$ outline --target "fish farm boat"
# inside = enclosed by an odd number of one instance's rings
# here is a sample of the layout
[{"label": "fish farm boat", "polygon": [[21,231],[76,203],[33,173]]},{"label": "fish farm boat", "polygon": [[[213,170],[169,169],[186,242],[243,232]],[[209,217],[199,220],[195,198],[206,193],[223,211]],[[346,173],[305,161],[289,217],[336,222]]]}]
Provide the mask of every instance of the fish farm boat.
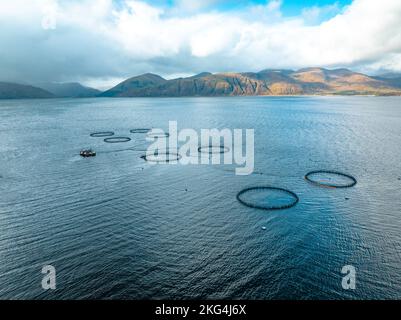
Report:
[{"label": "fish farm boat", "polygon": [[80,152],[80,156],[85,157],[94,157],[96,156],[96,152],[92,151],[94,150],[88,149],[90,150],[83,150]]}]

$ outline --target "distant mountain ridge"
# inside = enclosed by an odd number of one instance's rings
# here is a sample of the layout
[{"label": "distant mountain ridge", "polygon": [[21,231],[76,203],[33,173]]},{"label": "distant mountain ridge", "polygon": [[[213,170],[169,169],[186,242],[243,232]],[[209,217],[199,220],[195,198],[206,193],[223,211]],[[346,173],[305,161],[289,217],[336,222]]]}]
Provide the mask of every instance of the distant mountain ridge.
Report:
[{"label": "distant mountain ridge", "polygon": [[0,99],[36,99],[59,98],[86,98],[99,96],[102,92],[96,89],[84,86],[79,83],[42,83],[34,86],[0,81]]},{"label": "distant mountain ridge", "polygon": [[305,68],[297,71],[268,69],[258,72],[234,73],[223,73],[213,74],[205,72],[192,77],[167,80],[157,75],[149,73],[131,78],[104,92],[99,96],[106,97],[173,97],[196,96],[257,96],[298,95],[401,95],[401,83],[398,78],[372,77],[346,69]]},{"label": "distant mountain ridge", "polygon": [[43,83],[36,85],[39,87],[51,93],[55,96],[59,98],[84,98],[95,97],[102,93],[99,90],[84,86],[79,83]]},{"label": "distant mountain ridge", "polygon": [[140,76],[129,78],[113,88],[102,93],[100,96],[105,97],[122,97],[126,96],[133,97],[140,95],[144,92],[149,89],[158,87],[168,82],[169,81],[155,74],[148,73]]},{"label": "distant mountain ridge", "polygon": [[53,94],[47,91],[40,88],[35,87],[28,85],[24,85],[13,83],[4,82],[0,82],[0,99],[35,99],[52,98],[56,97]]}]

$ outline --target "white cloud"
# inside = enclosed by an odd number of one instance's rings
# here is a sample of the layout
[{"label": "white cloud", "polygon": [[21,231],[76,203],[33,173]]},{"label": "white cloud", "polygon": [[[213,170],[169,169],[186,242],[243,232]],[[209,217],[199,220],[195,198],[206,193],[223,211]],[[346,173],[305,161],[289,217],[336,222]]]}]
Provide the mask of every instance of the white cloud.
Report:
[{"label": "white cloud", "polygon": [[320,6],[314,6],[302,9],[302,17],[305,21],[306,23],[315,24],[332,17],[340,13],[341,11],[341,6],[340,8],[338,1],[333,4],[327,5],[319,7]]},{"label": "white cloud", "polygon": [[[318,24],[310,22],[323,14],[332,13],[338,7],[306,8],[301,16],[290,18],[283,17],[280,9],[281,1],[274,0],[262,5],[249,6],[241,10],[231,11],[203,10],[216,1],[209,0],[202,8],[194,1],[178,1],[174,8],[158,7],[144,2],[127,0],[118,5],[112,0],[89,1],[66,0],[0,1],[0,77],[4,80],[34,81],[47,80],[62,81],[78,79],[92,79],[122,78],[144,72],[154,72],[166,75],[207,71],[231,71],[260,70],[266,68],[297,68],[309,66],[346,66],[373,71],[380,69],[401,71],[400,59],[401,51],[401,0],[357,0],[328,20]],[[54,28],[43,28],[43,20],[46,16]]]},{"label": "white cloud", "polygon": [[215,4],[221,1],[217,0],[201,0],[203,1],[195,0],[177,0],[173,3],[175,3],[174,12],[183,14],[184,13],[194,13],[209,7],[214,4]]},{"label": "white cloud", "polygon": [[270,0],[272,1],[268,2],[266,6],[269,11],[278,11],[276,10],[280,9],[281,5],[282,5],[282,1],[280,0]]}]

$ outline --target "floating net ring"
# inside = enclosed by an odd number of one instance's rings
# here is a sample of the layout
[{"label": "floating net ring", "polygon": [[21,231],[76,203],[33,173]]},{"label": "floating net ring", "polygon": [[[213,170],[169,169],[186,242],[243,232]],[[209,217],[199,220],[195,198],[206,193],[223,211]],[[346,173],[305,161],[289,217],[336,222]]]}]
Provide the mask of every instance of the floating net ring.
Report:
[{"label": "floating net ring", "polygon": [[[357,180],[353,176],[343,173],[335,171],[321,170],[316,171],[312,171],[305,175],[305,179],[309,182],[315,185],[323,187],[332,188],[351,188],[357,184]],[[337,183],[336,181],[337,178]]]},{"label": "floating net ring", "polygon": [[167,133],[148,132],[147,137],[150,138],[156,139],[157,138],[169,138],[171,134]]},{"label": "floating net ring", "polygon": [[198,148],[198,152],[200,153],[211,154],[221,154],[228,153],[230,150],[230,148],[223,146],[202,146]]},{"label": "floating net ring", "polygon": [[237,200],[242,204],[248,207],[267,211],[288,209],[295,206],[299,201],[299,197],[293,192],[289,190],[281,188],[270,187],[262,186],[257,187],[253,187],[245,189],[241,191],[237,195]]},{"label": "floating net ring", "polygon": [[114,136],[114,132],[110,131],[106,132],[96,132],[89,135],[92,137],[100,137],[98,138],[105,137],[109,137]]},{"label": "floating net ring", "polygon": [[182,157],[180,154],[172,152],[162,152],[164,153],[160,153],[148,154],[140,157],[143,159],[148,162],[157,163],[164,163],[175,162],[179,161]]},{"label": "floating net ring", "polygon": [[131,141],[131,138],[127,137],[111,137],[113,138],[108,138],[104,139],[104,142],[109,143],[125,143]]},{"label": "floating net ring", "polygon": [[136,134],[137,133],[148,133],[153,129],[139,128],[138,129],[134,129],[130,130],[130,133]]}]

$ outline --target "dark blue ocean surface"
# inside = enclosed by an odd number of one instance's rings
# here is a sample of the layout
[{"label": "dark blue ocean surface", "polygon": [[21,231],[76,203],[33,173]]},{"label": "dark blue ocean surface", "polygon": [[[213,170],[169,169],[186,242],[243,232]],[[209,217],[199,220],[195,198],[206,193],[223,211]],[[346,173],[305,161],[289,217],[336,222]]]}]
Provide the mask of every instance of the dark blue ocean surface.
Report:
[{"label": "dark blue ocean surface", "polygon": [[[187,298],[280,299],[384,299],[401,297],[401,97],[312,97],[266,98],[251,98],[110,99],[0,101],[0,299],[183,299]],[[143,134],[129,133],[134,128],[168,128],[168,120],[177,120],[180,128],[255,128],[255,174],[236,177],[233,166],[213,166],[151,165],[140,158],[147,144]],[[263,211],[246,207],[236,200],[237,193],[244,188],[263,185],[286,188],[298,194],[300,201],[295,207],[281,211]],[[347,189],[321,188],[304,181],[306,172],[320,169],[335,170],[351,174],[359,181],[355,187]],[[57,269],[57,290],[44,292],[41,286],[41,268],[48,263]],[[102,138],[89,137],[92,132],[112,130],[118,136],[131,137],[131,142],[120,144],[105,144]],[[356,290],[343,290],[341,268],[346,265],[356,266]],[[85,147],[91,147],[99,153],[95,158],[82,159],[78,152]]]}]

